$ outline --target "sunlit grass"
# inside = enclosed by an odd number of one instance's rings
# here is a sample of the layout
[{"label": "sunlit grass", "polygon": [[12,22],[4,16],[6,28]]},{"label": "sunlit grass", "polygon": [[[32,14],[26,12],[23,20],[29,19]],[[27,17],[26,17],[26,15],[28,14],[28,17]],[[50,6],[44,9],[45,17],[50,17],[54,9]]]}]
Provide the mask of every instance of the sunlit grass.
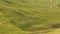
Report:
[{"label": "sunlit grass", "polygon": [[[59,1],[58,0],[54,0],[54,1],[53,0],[50,0],[48,1],[48,0],[0,0],[0,34],[32,34],[33,33],[33,34],[40,34],[40,33],[42,34],[41,31],[43,32],[44,34],[53,30],[53,29],[60,28],[60,7],[58,5],[59,5]],[[58,23],[59,25],[57,25]],[[31,33],[31,32],[33,32]],[[38,33],[38,32],[40,32]],[[54,26],[53,25],[54,25]],[[56,26],[56,27],[55,27]],[[59,26],[59,27],[58,26]],[[54,27],[54,28],[53,27]],[[46,32],[45,31],[46,31]],[[45,33],[44,32],[45,32]]]}]

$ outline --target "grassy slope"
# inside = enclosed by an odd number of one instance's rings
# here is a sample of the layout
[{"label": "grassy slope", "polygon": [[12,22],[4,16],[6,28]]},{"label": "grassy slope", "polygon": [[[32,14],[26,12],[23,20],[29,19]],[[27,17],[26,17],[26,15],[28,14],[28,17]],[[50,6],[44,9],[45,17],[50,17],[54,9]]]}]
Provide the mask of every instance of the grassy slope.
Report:
[{"label": "grassy slope", "polygon": [[[27,34],[28,31],[30,33],[28,34],[32,34],[32,33],[37,34],[39,31],[39,34],[41,33],[41,30],[43,32],[48,30],[49,31],[53,29],[53,26],[52,28],[51,23],[52,25],[58,23],[60,23],[60,13],[59,0],[53,0],[55,1],[51,0],[0,0],[0,34]],[[56,24],[56,26],[57,26],[57,25]],[[58,24],[58,26],[59,26],[59,25]],[[54,29],[55,29],[56,28],[54,28]],[[31,32],[31,31],[32,31],[33,32]],[[35,32],[36,32],[37,33],[35,33]],[[44,34],[45,34],[45,33],[44,32]]]}]

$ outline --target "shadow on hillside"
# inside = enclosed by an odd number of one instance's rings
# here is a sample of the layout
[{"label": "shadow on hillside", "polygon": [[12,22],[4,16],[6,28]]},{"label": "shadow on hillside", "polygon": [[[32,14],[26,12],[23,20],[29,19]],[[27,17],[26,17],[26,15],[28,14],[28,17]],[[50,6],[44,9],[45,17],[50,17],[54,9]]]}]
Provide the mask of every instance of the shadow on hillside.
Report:
[{"label": "shadow on hillside", "polygon": [[60,24],[51,24],[51,28],[60,28]]},{"label": "shadow on hillside", "polygon": [[39,25],[43,23],[46,23],[48,21],[46,19],[42,19],[36,18],[29,18],[31,17],[28,18],[24,17],[26,18],[22,18],[21,17],[20,22],[23,21],[25,22],[21,25],[20,26],[21,22],[20,24],[16,24],[19,22],[13,21],[15,20],[9,21],[13,24],[14,24],[19,28],[24,31],[32,31],[42,30],[46,30],[48,28],[44,27],[39,28],[35,27],[37,28],[33,28],[30,30],[28,29],[30,28],[34,25]]},{"label": "shadow on hillside", "polygon": [[5,0],[1,0],[9,4],[13,4],[13,2]]}]

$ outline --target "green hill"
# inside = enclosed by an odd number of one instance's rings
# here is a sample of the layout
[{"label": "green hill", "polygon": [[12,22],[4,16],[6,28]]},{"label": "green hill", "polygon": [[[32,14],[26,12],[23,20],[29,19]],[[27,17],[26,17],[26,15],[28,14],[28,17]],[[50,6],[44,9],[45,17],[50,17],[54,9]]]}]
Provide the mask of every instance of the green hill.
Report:
[{"label": "green hill", "polygon": [[60,28],[60,3],[59,5],[60,1],[60,0],[0,0],[0,34],[46,34],[47,32],[51,32],[52,30]]}]

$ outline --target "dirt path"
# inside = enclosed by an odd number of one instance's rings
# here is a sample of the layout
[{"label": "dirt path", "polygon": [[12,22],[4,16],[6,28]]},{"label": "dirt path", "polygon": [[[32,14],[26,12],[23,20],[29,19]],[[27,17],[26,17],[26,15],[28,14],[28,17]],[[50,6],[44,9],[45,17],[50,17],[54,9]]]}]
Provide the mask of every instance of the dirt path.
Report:
[{"label": "dirt path", "polygon": [[60,27],[59,29],[55,29],[55,30],[48,33],[46,34],[60,34]]}]

